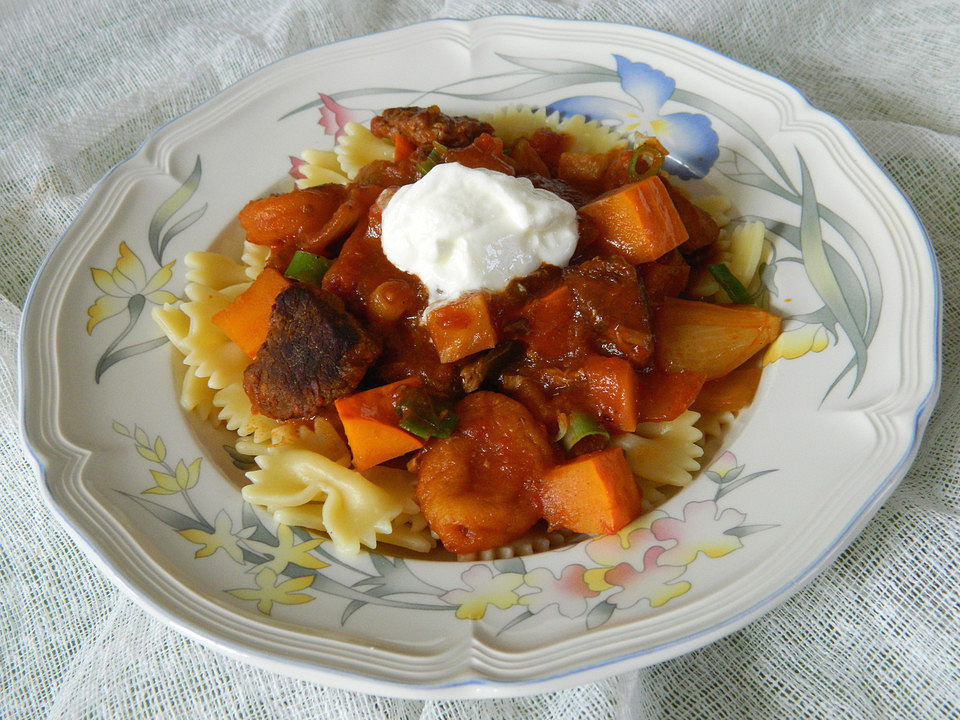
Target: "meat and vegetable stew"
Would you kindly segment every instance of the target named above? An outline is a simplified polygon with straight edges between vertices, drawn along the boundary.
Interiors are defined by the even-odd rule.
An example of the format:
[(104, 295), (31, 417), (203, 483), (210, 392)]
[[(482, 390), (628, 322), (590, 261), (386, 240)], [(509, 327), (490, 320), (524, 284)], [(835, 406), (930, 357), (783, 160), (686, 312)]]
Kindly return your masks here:
[[(572, 137), (545, 127), (506, 145), (485, 121), (444, 115), (437, 107), (388, 109), (370, 123), (372, 133), (393, 143), (394, 159), (369, 162), (349, 184), (329, 184), (251, 201), (239, 214), (248, 242), (270, 248), (265, 269), (244, 292), (213, 317), (213, 323), (253, 359), (242, 378), (253, 412), (278, 420), (308, 423), (323, 417), (347, 440), (354, 469), (407, 468), (416, 474), (415, 498), (433, 533), (450, 552), (467, 553), (500, 546), (526, 534), (538, 521), (580, 533), (613, 533), (641, 513), (641, 492), (620, 446), (610, 437), (635, 431), (640, 423), (672, 420), (697, 404), (734, 411), (751, 402), (761, 372), (750, 359), (779, 334), (780, 319), (751, 303), (748, 291), (721, 262), (717, 224), (659, 171), (665, 150), (654, 140), (601, 153), (572, 152)], [(712, 276), (735, 303), (714, 303), (697, 294), (698, 279)]]

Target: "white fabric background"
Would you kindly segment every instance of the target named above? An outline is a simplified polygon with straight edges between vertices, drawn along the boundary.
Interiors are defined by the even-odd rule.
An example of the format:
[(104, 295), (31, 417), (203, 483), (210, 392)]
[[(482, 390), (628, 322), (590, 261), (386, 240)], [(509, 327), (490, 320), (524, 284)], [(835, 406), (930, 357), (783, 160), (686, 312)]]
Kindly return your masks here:
[[(0, 513), (0, 717), (5, 718), (443, 718), (960, 718), (960, 383), (960, 4), (955, 0), (809, 0), (554, 0), (259, 0), (0, 0)], [(97, 179), (132, 152), (152, 130), (269, 62), (315, 45), (437, 17), (469, 18), (501, 12), (634, 23), (686, 37), (792, 83), (816, 106), (843, 119), (911, 200), (936, 247), (945, 287), (943, 393), (912, 471), (860, 537), (820, 578), (780, 608), (723, 641), (662, 665), (567, 691), (516, 700), (445, 702), (400, 701), (361, 695), (290, 680), (219, 656), (149, 618), (86, 560), (42, 504), (19, 442), (16, 406), (16, 336), (23, 299), (43, 256), (80, 209)]]

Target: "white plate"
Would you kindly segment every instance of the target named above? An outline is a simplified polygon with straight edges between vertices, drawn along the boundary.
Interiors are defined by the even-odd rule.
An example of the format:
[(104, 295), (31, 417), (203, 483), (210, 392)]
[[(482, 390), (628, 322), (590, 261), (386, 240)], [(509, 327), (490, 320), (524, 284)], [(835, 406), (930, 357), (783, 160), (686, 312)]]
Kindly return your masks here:
[[(241, 659), (304, 678), (364, 691), (422, 697), (516, 695), (573, 685), (671, 658), (727, 635), (786, 599), (834, 558), (866, 523), (908, 469), (936, 396), (939, 370), (940, 299), (937, 272), (929, 244), (908, 203), (840, 123), (815, 109), (786, 84), (682, 39), (635, 27), (517, 17), (494, 17), (470, 22), (436, 21), (317, 48), (269, 66), (160, 130), (100, 183), (87, 206), (48, 257), (30, 293), (22, 329), (21, 370), (24, 433), (37, 460), (48, 501), (99, 565), (148, 609), (194, 638)], [(149, 317), (149, 305), (183, 289), (183, 255), (227, 237), (238, 209), (285, 178), (292, 156), (309, 147), (330, 148), (339, 123), (365, 119), (386, 106), (435, 103), (452, 112), (477, 113), (515, 102), (611, 115), (608, 122), (651, 130), (733, 201), (740, 215), (765, 218), (775, 254), (767, 272), (775, 311), (792, 319), (788, 358), (767, 366), (756, 403), (735, 422), (720, 455), (685, 491), (620, 534), (521, 559), (463, 564), (402, 560), (372, 553), (345, 559), (267, 520), (240, 500), (238, 476), (217, 438), (180, 412), (170, 352)]]

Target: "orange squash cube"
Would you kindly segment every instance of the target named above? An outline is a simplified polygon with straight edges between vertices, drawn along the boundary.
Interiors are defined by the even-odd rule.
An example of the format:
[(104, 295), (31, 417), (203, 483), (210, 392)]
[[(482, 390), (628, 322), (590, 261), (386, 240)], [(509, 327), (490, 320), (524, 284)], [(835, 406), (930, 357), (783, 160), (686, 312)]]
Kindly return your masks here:
[(266, 268), (243, 293), (238, 296), (230, 305), (213, 315), (212, 322), (231, 340), (253, 359), (268, 334), (273, 305), (278, 295), (290, 286), (291, 282), (275, 269)]
[(493, 348), (497, 342), (497, 334), (490, 311), (490, 302), (487, 294), (478, 292), (436, 308), (427, 314), (425, 324), (437, 350), (441, 363), (450, 363), (481, 351)]
[(394, 407), (405, 387), (419, 387), (422, 383), (414, 377), (403, 380), (338, 399), (334, 403), (352, 452), (354, 468), (361, 471), (423, 447), (424, 441), (399, 427), (400, 419)]
[(611, 534), (616, 532), (639, 515), (641, 510), (640, 491), (620, 447), (614, 447), (582, 456), (571, 462), (554, 468), (545, 475), (541, 483), (543, 515), (551, 527), (561, 527), (577, 532)]
[(661, 179), (656, 176), (619, 188), (604, 194), (580, 208), (579, 212), (592, 220), (599, 231), (598, 246), (606, 255), (621, 255), (634, 265), (653, 261), (682, 244), (688, 239), (688, 233)]

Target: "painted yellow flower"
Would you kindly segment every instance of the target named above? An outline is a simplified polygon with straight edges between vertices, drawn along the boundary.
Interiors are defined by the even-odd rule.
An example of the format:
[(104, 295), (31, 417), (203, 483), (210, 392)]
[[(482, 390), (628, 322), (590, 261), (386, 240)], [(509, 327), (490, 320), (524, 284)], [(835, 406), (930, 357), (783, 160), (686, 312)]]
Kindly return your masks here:
[(104, 293), (87, 310), (89, 317), (86, 329), (89, 335), (97, 324), (124, 311), (134, 297), (142, 297), (145, 301), (158, 305), (176, 301), (175, 295), (161, 289), (172, 277), (172, 262), (159, 268), (153, 276), (148, 279), (141, 260), (122, 241), (119, 247), (119, 256), (112, 271), (108, 271), (100, 268), (91, 268), (91, 275), (96, 286)]
[(596, 597), (599, 593), (589, 587), (584, 577), (586, 568), (579, 564), (572, 564), (563, 568), (559, 577), (555, 577), (548, 568), (537, 568), (525, 574), (524, 582), (532, 588), (538, 588), (537, 592), (521, 596), (518, 603), (526, 606), (530, 612), (536, 614), (555, 604), (560, 615), (570, 618), (576, 617), (586, 612), (588, 598)]
[(520, 573), (507, 572), (496, 574), (486, 565), (479, 564), (473, 566), (462, 574), (461, 578), (471, 589), (454, 589), (441, 596), (442, 600), (450, 604), (459, 606), (456, 612), (457, 618), (478, 620), (484, 617), (487, 606), (491, 604), (501, 609), (507, 609), (517, 604), (520, 596), (514, 591), (524, 582), (524, 575)]
[(317, 538), (300, 543), (295, 543), (295, 537), (290, 527), (283, 524), (279, 524), (276, 533), (278, 545), (274, 546), (256, 541), (247, 541), (248, 545), (259, 554), (271, 556), (271, 560), (256, 567), (256, 569), (269, 569), (273, 572), (280, 573), (290, 564), (296, 565), (310, 569), (323, 569), (329, 565), (309, 553), (323, 542), (324, 538)]
[[(196, 551), (195, 557), (200, 558), (210, 556), (220, 549), (224, 550), (237, 564), (243, 564), (243, 555), (238, 543), (238, 539), (243, 536), (243, 532), (236, 535), (233, 531), (231, 518), (222, 509), (215, 519), (214, 533), (208, 533), (199, 529), (190, 529), (179, 531), (179, 534), (189, 541), (204, 546)], [(246, 533), (252, 532), (255, 528), (247, 528)]]
[(642, 600), (647, 600), (651, 607), (658, 607), (689, 591), (692, 586), (687, 581), (674, 582), (686, 571), (686, 567), (672, 567), (658, 564), (658, 557), (666, 552), (662, 547), (651, 547), (644, 553), (642, 569), (638, 571), (631, 563), (622, 563), (611, 569), (606, 576), (611, 585), (623, 588), (608, 598), (608, 602), (619, 609), (632, 607)]
[(309, 587), (312, 583), (314, 578), (312, 574), (300, 577), (292, 578), (277, 584), (278, 574), (269, 568), (264, 567), (255, 577), (256, 588), (243, 588), (226, 590), (229, 594), (244, 600), (256, 600), (258, 610), (267, 615), (271, 614), (273, 603), (288, 605), (307, 603), (315, 598), (310, 595), (299, 592)]
[(740, 538), (729, 531), (742, 525), (746, 515), (732, 508), (726, 508), (721, 512), (714, 500), (689, 502), (683, 507), (683, 520), (670, 517), (657, 519), (651, 526), (652, 533), (661, 541), (675, 540), (676, 544), (671, 546), (663, 552), (658, 561), (660, 565), (667, 566), (683, 567), (694, 561), (700, 551), (712, 558), (719, 558), (743, 546)]
[(819, 352), (825, 349), (829, 343), (827, 331), (823, 324), (804, 324), (796, 328), (782, 332), (766, 350), (763, 360), (764, 365), (772, 363), (782, 358), (787, 359), (795, 359), (809, 352)]
[(652, 523), (659, 519), (668, 516), (662, 511), (656, 510), (642, 516), (623, 528), (617, 534), (601, 536), (589, 541), (586, 547), (587, 555), (601, 567), (591, 568), (585, 571), (583, 578), (590, 590), (603, 591), (613, 586), (604, 579), (607, 571), (632, 557), (641, 556), (651, 547), (664, 545), (650, 530)]

